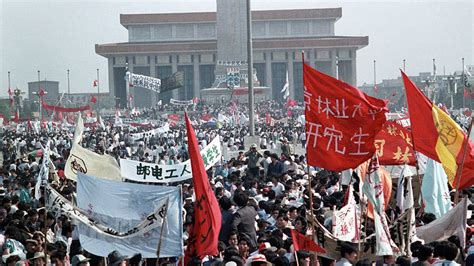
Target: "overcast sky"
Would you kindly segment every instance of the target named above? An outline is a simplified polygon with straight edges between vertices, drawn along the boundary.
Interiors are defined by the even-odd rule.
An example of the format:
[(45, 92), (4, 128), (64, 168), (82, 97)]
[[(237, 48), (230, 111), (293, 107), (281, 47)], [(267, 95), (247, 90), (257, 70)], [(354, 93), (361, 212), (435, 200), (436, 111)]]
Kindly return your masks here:
[[(96, 77), (96, 69), (100, 68), (100, 80), (107, 81), (107, 59), (95, 54), (94, 45), (127, 41), (127, 30), (119, 24), (119, 14), (136, 13), (162, 13), (216, 11), (216, 0), (147, 0), (129, 1), (103, 0), (99, 1), (81, 0), (0, 0), (0, 96), (6, 96), (8, 87), (7, 72), (11, 70), (11, 87), (26, 90), (28, 81), (37, 81), (37, 70), (41, 70), (41, 79), (56, 80), (60, 82), (60, 91), (67, 91), (67, 77), (66, 70), (70, 69), (71, 92), (93, 92), (92, 82)], [(406, 0), (392, 1), (350, 1), (336, 0), (330, 1), (308, 0), (252, 0), (253, 10), (278, 9), (299, 9), (329, 7), (342, 7), (342, 18), (336, 22), (336, 35), (361, 36), (369, 36), (369, 45), (357, 53), (357, 75), (358, 85), (373, 82), (373, 59), (377, 60), (377, 80), (398, 77), (403, 58), (407, 60), (407, 73), (411, 75), (432, 70), (432, 58), (436, 59), (438, 72), (443, 73), (443, 66), (448, 74), (461, 68), (461, 58), (464, 57), (466, 64), (473, 64), (474, 44), (474, 17), (473, 0), (433, 1), (410, 1)], [(102, 82), (101, 90), (108, 90), (108, 82)]]

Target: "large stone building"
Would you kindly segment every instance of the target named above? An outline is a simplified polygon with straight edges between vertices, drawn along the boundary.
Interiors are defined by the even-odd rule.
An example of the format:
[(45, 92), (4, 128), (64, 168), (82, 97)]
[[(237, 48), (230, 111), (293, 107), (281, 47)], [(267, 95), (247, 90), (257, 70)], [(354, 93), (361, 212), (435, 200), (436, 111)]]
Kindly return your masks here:
[(38, 81), (28, 82), (28, 99), (33, 101), (37, 101), (39, 98), (38, 92), (43, 89), (45, 93), (44, 97), (44, 100), (48, 103), (54, 103), (59, 100), (60, 96), (59, 89), (59, 82), (57, 81), (52, 81), (44, 80), (42, 81)]
[[(171, 98), (186, 100), (201, 96), (200, 90), (210, 88), (227, 63), (246, 61), (247, 36), (245, 0), (217, 0), (217, 12), (150, 14), (120, 14), (120, 22), (128, 31), (128, 42), (96, 45), (96, 53), (108, 58), (109, 86), (111, 95), (117, 99), (121, 106), (125, 106), (127, 99), (126, 84), (124, 80), (126, 63), (133, 73), (163, 78), (177, 71), (184, 71), (184, 87), (171, 92), (156, 94), (143, 88), (135, 87), (130, 90), (134, 94), (135, 106), (151, 106), (159, 99), (167, 102)], [(301, 51), (305, 50), (305, 60), (311, 65), (323, 72), (336, 76), (337, 68), (339, 78), (354, 85), (356, 84), (356, 51), (368, 44), (368, 36), (335, 36), (335, 22), (342, 17), (342, 8), (322, 9), (252, 11), (253, 52), (254, 64), (260, 86), (271, 88), (272, 99), (282, 100), (281, 90), (285, 84), (287, 71), (291, 97), (299, 100), (303, 100), (302, 68)]]

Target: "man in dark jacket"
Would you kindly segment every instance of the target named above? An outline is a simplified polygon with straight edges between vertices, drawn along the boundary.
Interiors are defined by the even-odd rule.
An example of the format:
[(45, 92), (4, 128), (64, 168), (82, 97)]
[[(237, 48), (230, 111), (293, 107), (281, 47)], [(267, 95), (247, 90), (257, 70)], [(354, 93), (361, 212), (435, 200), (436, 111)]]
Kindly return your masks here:
[(250, 241), (251, 249), (256, 247), (256, 226), (255, 226), (258, 215), (256, 210), (252, 207), (247, 205), (249, 199), (248, 195), (243, 192), (237, 192), (234, 196), (233, 200), (239, 208), (234, 215), (234, 219), (232, 225), (233, 230), (239, 231), (239, 234), (245, 235)]
[(232, 205), (231, 200), (225, 196), (224, 196), (219, 199), (219, 203), (221, 210), (222, 221), (221, 228), (219, 235), (219, 241), (221, 241), (227, 244), (228, 242), (229, 236), (232, 229), (233, 224), (232, 224), (234, 217), (230, 209), (231, 209)]

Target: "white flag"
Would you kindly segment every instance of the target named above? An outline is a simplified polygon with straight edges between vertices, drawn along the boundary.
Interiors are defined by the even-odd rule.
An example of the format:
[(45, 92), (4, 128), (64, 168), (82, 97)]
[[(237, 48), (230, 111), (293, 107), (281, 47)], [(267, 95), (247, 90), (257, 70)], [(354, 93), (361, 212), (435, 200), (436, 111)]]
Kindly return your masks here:
[(456, 235), (460, 238), (461, 245), (464, 249), (465, 245), (465, 236), (467, 225), (467, 206), (472, 203), (466, 198), (464, 198), (456, 206), (441, 217), (430, 223), (426, 225), (417, 228), (417, 236), (422, 239), (427, 243), (435, 241), (440, 241), (445, 240), (452, 235)]
[(408, 209), (412, 207), (413, 207), (414, 203), (411, 180), (412, 173), (411, 172), (408, 165), (404, 165), (399, 178), (398, 181), (396, 200), (397, 200), (397, 205), (402, 213), (406, 211)]
[(353, 192), (353, 186), (349, 184), (349, 192), (348, 201), (346, 205), (339, 210), (334, 211), (333, 216), (333, 233), (336, 238), (342, 241), (346, 241), (350, 242), (355, 241), (358, 237), (358, 229), (356, 209), (356, 203), (354, 199)]
[(392, 246), (396, 247), (390, 237), (388, 225), (385, 215), (384, 208), (384, 194), (383, 183), (380, 178), (379, 174), (379, 170), (380, 166), (378, 160), (377, 154), (374, 154), (369, 166), (367, 175), (364, 181), (364, 184), (362, 188), (363, 191), (374, 206), (374, 211), (373, 212), (375, 224), (376, 240), (377, 245), (376, 248), (376, 256), (393, 255)]
[(289, 90), (289, 86), (288, 71), (286, 73), (286, 81), (284, 86), (281, 91), (282, 94), (283, 92), (283, 98), (286, 99), (288, 98), (290, 93)]
[(70, 154), (66, 162), (64, 171), (67, 178), (76, 181), (78, 172), (79, 172), (105, 179), (114, 180), (118, 181), (122, 180), (119, 166), (116, 160), (112, 156), (106, 155), (100, 155), (80, 146), (79, 144), (73, 144)]
[(446, 213), (451, 209), (451, 201), (448, 186), (447, 184), (448, 180), (447, 176), (441, 164), (431, 159), (428, 159), (426, 169), (421, 187), (421, 193), (425, 207), (424, 208), (424, 213), (432, 213), (438, 218), (442, 216)]
[(35, 186), (35, 200), (39, 200), (41, 196), (40, 190), (41, 182), (44, 180), (48, 181), (49, 171), (49, 164), (50, 160), (49, 157), (50, 145), (50, 141), (49, 139), (45, 147), (43, 149), (43, 155), (42, 164), (39, 172), (37, 178)]
[(75, 131), (73, 138), (73, 145), (76, 144), (80, 143), (80, 142), (82, 139), (82, 137), (84, 129), (84, 125), (83, 120), (80, 113), (79, 113)]

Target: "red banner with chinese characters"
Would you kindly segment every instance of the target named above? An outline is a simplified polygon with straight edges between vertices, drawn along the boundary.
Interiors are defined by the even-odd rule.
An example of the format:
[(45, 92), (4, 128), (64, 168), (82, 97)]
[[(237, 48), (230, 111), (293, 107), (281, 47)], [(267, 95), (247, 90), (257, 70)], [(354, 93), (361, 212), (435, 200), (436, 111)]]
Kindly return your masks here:
[(194, 223), (189, 236), (188, 243), (185, 254), (185, 266), (191, 258), (196, 257), (202, 258), (207, 255), (214, 255), (218, 254), (218, 238), (221, 227), (221, 213), (218, 202), (210, 185), (204, 164), (197, 142), (196, 135), (186, 112), (185, 117), (188, 141), (188, 149), (193, 175), (193, 182), (196, 200), (194, 204)]
[(340, 171), (355, 167), (372, 157), (375, 151), (374, 140), (386, 120), (385, 114), (388, 110), (386, 106), (387, 102), (367, 95), (355, 88), (344, 82), (322, 73), (304, 63), (304, 91), (307, 147), (307, 164), (335, 171)]
[(377, 135), (374, 142), (379, 160), (380, 165), (401, 165), (406, 164), (414, 166), (416, 165), (416, 161), (410, 131), (394, 121), (387, 121), (382, 128), (382, 129)]

